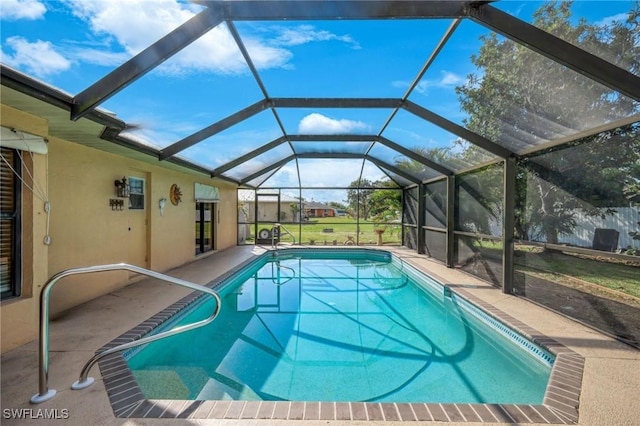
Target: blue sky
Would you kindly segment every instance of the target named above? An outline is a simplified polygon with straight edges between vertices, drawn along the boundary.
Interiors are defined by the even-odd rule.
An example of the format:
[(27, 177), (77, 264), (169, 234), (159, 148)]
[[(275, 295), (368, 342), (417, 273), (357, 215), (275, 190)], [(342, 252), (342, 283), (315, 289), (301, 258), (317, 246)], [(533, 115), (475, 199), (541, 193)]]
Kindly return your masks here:
[[(389, 20), (381, 21), (255, 22), (237, 22), (237, 26), (270, 97), (402, 97), (451, 22), (447, 20)], [(2, 62), (71, 94), (76, 94), (197, 13), (202, 7), (187, 2), (172, 0), (0, 0)], [(134, 136), (156, 146), (164, 147), (260, 100), (263, 96), (225, 25), (221, 24), (189, 47), (111, 98), (101, 106), (127, 122), (140, 126)], [(463, 117), (453, 89), (476, 70), (468, 58), (479, 50), (478, 37), (489, 30), (466, 20), (458, 28), (447, 46), (423, 78), (409, 99), (461, 124)], [(282, 135), (273, 114), (267, 110), (179, 154), (213, 169)], [(392, 111), (384, 109), (280, 109), (279, 115), (287, 133), (356, 133), (377, 134)], [(383, 135), (405, 146), (450, 146), (455, 137), (405, 112), (399, 113)], [(624, 18), (633, 4), (627, 1), (578, 1), (573, 6), (574, 15), (599, 24)], [(352, 166), (336, 161), (325, 161), (301, 184), (312, 186), (345, 185), (344, 169), (361, 168), (361, 160)], [(528, 22), (540, 2), (503, 1), (494, 4)], [(291, 152), (282, 148), (242, 166), (244, 171), (257, 170), (266, 163), (283, 158)], [(297, 185), (295, 162), (286, 166), (269, 181), (274, 184)], [(383, 176), (377, 168), (367, 164), (364, 175), (373, 179)], [(325, 144), (323, 150), (339, 149), (345, 145)], [(350, 148), (359, 153), (363, 143), (351, 143)], [(300, 169), (312, 166), (305, 162)]]

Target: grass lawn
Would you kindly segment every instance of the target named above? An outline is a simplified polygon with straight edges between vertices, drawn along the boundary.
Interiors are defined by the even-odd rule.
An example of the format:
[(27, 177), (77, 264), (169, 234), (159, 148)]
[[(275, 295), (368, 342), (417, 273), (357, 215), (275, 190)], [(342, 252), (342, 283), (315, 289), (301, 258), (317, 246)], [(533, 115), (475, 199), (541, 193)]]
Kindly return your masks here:
[[(548, 250), (544, 251), (541, 247), (516, 244), (515, 249), (515, 267), (517, 271), (563, 285), (616, 300), (625, 301), (634, 305), (640, 306), (640, 256), (637, 262), (622, 261), (606, 257), (606, 254), (601, 257)], [(471, 244), (482, 253), (483, 257), (496, 259), (502, 256), (502, 241), (481, 240), (473, 238), (467, 238), (467, 244)]]
[[(587, 292), (599, 294), (610, 298), (629, 301), (624, 295), (628, 295), (639, 299), (632, 302), (640, 306), (640, 256), (637, 263), (622, 261), (601, 257), (552, 251), (544, 251), (541, 247), (521, 245), (515, 245), (515, 267), (517, 271), (553, 282), (579, 289)], [(485, 255), (493, 254), (497, 257), (501, 256), (502, 243), (496, 241), (471, 239), (474, 245), (481, 249)], [(618, 296), (609, 290), (624, 293)]]
[[(332, 246), (334, 239), (337, 245), (342, 245), (351, 238), (355, 241), (357, 233), (357, 225), (355, 219), (348, 217), (329, 217), (325, 218), (310, 218), (308, 222), (298, 223), (292, 223), (282, 222), (283, 226), (295, 235), (296, 243), (310, 244), (313, 239), (313, 244), (320, 245), (328, 244)], [(396, 245), (401, 244), (401, 226), (398, 224), (381, 224), (377, 225), (372, 222), (360, 222), (360, 228), (359, 241), (361, 245), (376, 244), (378, 236), (374, 229), (384, 229), (382, 236), (383, 244)], [(260, 223), (257, 229), (271, 228), (271, 223)], [(291, 237), (283, 233), (281, 241), (286, 242), (292, 242)]]
[(640, 257), (637, 264), (601, 259), (589, 256), (550, 251), (543, 251), (539, 248), (534, 249), (523, 247), (516, 251), (516, 267), (524, 272), (539, 276), (555, 282), (564, 283), (573, 280), (578, 280), (597, 285), (640, 298)]

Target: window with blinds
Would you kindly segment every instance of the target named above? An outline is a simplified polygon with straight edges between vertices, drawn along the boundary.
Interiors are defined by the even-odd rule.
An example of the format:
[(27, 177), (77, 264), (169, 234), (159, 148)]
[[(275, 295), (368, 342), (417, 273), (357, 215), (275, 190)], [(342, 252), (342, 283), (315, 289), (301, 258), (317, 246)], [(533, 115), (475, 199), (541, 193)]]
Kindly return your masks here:
[(20, 291), (19, 278), (20, 267), (18, 250), (20, 238), (20, 180), (13, 172), (21, 173), (21, 163), (15, 150), (3, 147), (1, 148), (2, 160), (0, 164), (0, 287), (1, 298), (4, 299), (19, 296)]
[(140, 178), (133, 177), (129, 177), (129, 185), (130, 189), (129, 200), (129, 210), (144, 210), (144, 198), (145, 180)]

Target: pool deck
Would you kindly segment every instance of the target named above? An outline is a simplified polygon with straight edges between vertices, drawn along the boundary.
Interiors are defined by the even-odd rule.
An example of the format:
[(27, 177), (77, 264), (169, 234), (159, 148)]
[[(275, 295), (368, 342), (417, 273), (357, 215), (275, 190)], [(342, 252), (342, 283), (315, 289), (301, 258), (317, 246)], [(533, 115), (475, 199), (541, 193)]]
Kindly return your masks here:
[[(82, 366), (96, 350), (189, 294), (190, 290), (151, 279), (143, 279), (112, 293), (93, 300), (70, 310), (52, 322), (50, 327), (51, 345), (49, 383), (59, 393), (52, 399), (36, 406), (28, 401), (38, 388), (38, 341), (33, 341), (2, 355), (0, 363), (2, 424), (31, 425), (59, 424), (70, 425), (242, 425), (246, 424), (267, 425), (326, 425), (397, 424), (402, 417), (400, 404), (391, 412), (380, 411), (380, 416), (367, 416), (368, 420), (325, 420), (319, 413), (315, 420), (244, 419), (242, 405), (236, 416), (232, 413), (236, 406), (226, 403), (227, 414), (218, 419), (190, 418), (178, 419), (116, 418), (103, 381), (97, 365), (90, 373), (97, 381), (90, 387), (81, 391), (70, 390), (70, 384), (76, 380)], [(405, 249), (384, 247), (403, 259), (424, 270), (484, 307), (517, 320), (525, 330), (535, 330), (566, 349), (572, 359), (583, 359), (584, 363), (579, 401), (578, 425), (640, 425), (640, 352), (591, 329), (518, 297), (506, 295), (499, 290), (459, 270), (449, 269)], [(205, 284), (247, 260), (264, 252), (260, 247), (242, 246), (218, 252), (167, 272), (167, 274), (200, 284)], [(58, 420), (35, 418), (21, 420), (9, 418), (10, 410), (28, 409), (21, 414), (31, 417), (56, 414), (67, 418)], [(294, 416), (293, 409), (301, 408), (293, 403), (284, 418), (305, 418), (305, 413)], [(411, 415), (413, 424), (438, 423), (442, 420), (415, 422), (416, 418), (434, 418)], [(454, 421), (447, 424), (471, 425), (474, 421)], [(502, 418), (496, 417), (494, 424), (500, 424)], [(338, 405), (331, 405), (333, 411), (338, 409)], [(313, 406), (316, 412), (323, 407)]]

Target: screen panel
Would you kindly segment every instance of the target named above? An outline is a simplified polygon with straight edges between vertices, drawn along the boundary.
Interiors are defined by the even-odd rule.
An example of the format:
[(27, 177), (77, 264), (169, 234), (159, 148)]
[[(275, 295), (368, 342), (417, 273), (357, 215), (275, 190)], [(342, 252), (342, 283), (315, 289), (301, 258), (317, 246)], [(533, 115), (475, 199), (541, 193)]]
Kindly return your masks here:
[(456, 176), (455, 181), (456, 188), (455, 213), (455, 230), (476, 233), (494, 236), (501, 236), (503, 225), (503, 169), (502, 164), (497, 164), (462, 175)]

